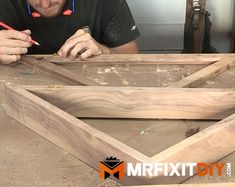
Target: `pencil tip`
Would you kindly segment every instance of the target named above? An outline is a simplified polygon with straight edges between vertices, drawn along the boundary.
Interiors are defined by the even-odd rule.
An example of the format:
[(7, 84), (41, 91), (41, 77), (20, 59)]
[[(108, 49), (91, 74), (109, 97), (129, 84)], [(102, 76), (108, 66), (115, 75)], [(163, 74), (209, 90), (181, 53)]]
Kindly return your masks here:
[(38, 42), (34, 43), (39, 46), (41, 46)]

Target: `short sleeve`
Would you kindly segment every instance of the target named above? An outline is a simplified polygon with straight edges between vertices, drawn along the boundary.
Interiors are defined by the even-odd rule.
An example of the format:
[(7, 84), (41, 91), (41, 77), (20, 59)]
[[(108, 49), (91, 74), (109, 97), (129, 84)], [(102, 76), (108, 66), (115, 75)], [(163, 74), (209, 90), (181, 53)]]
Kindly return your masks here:
[(134, 40), (139, 36), (140, 36), (140, 33), (136, 25), (126, 0), (104, 0), (103, 18), (102, 23), (103, 21), (103, 35), (101, 39), (102, 43), (109, 47), (117, 47), (125, 44)]

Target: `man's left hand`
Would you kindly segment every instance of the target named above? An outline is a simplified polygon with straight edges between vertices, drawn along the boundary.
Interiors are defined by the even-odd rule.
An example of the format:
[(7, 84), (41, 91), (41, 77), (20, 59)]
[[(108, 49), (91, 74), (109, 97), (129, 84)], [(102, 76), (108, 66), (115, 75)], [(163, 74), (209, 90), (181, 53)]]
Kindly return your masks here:
[(74, 58), (78, 57), (82, 59), (85, 59), (89, 57), (98, 55), (103, 54), (109, 54), (111, 53), (111, 49), (102, 45), (95, 41), (95, 39), (89, 34), (91, 33), (86, 32), (82, 29), (79, 29), (75, 34), (68, 39), (58, 52), (58, 56), (59, 55), (63, 57), (67, 57)]

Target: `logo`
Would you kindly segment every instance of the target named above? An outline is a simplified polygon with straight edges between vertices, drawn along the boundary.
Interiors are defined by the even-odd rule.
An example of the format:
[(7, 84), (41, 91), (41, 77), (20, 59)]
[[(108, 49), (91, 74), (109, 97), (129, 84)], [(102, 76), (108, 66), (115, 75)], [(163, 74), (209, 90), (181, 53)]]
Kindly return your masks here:
[(111, 175), (112, 175), (118, 179), (123, 179), (125, 175), (124, 172), (124, 161), (120, 162), (120, 160), (114, 157), (108, 157), (110, 158), (105, 158), (107, 159), (101, 162), (100, 163), (100, 177), (103, 181), (104, 180), (110, 176)]
[(224, 164), (226, 163), (218, 163), (214, 164), (208, 163), (136, 163), (135, 165), (131, 163), (127, 163), (127, 176), (136, 176), (140, 177), (145, 176), (151, 177), (158, 176), (163, 176), (167, 177), (172, 176), (193, 176), (196, 170), (197, 175), (201, 177), (210, 176), (216, 176), (221, 177), (225, 169), (228, 176), (232, 176), (231, 163), (227, 163), (227, 165)]

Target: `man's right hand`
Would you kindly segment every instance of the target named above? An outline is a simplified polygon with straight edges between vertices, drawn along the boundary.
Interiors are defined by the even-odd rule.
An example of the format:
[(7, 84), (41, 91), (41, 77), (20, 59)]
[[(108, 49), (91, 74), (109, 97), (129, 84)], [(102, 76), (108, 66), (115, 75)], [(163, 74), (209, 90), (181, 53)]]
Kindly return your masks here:
[(31, 34), (31, 31), (29, 30), (21, 31), (23, 32), (12, 30), (1, 30), (0, 33), (0, 63), (5, 64), (10, 64), (10, 63), (18, 61), (21, 57), (22, 54), (26, 54), (28, 52), (28, 48), (32, 46), (30, 34)]

